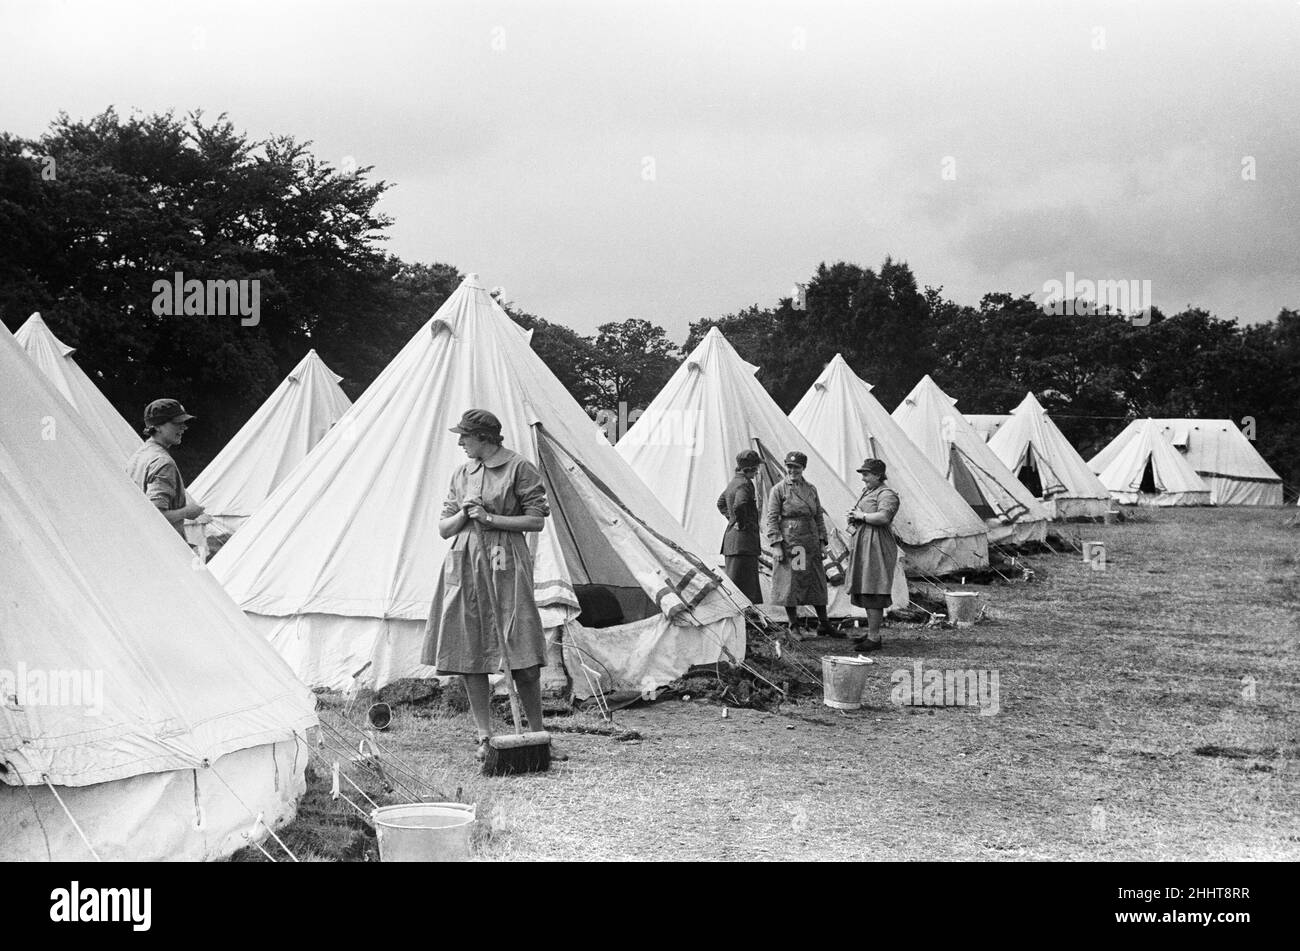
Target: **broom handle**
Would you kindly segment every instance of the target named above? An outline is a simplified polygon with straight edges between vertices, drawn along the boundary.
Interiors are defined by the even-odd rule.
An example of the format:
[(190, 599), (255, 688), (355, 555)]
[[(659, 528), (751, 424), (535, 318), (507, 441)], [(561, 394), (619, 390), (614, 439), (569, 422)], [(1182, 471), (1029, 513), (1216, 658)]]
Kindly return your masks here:
[[(520, 705), (509, 663), (506, 640), (498, 623), (496, 594), (492, 580), (489, 576), (487, 587), (491, 625), (498, 642), (502, 660), (502, 671), (505, 677), (516, 735), (524, 734), (520, 709)], [(482, 554), (486, 555), (490, 566), (492, 560), (487, 549), (486, 537), (479, 520), (471, 519)], [(477, 572), (474, 576), (477, 584)]]

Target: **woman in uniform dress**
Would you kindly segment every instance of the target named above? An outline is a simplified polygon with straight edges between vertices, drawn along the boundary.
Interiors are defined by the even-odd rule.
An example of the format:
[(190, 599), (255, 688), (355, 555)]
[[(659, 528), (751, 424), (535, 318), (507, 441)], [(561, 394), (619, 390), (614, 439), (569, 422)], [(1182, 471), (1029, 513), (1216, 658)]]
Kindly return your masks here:
[[(540, 531), (550, 511), (539, 469), (522, 456), (504, 447), (500, 421), (488, 410), (467, 410), (453, 431), (469, 459), (454, 472), (439, 524), (440, 537), (453, 539), (440, 573), (425, 634), (422, 663), (435, 665), (438, 673), (462, 675), (478, 733), (478, 758), (484, 759), (491, 730), (489, 675), (501, 669), (501, 651), (493, 628), (488, 586), (495, 592), (497, 630), (505, 634), (510, 666), (530, 730), (543, 730), (540, 672), (546, 661), (544, 632), (534, 597), (533, 564), (525, 533)], [(482, 545), (474, 524), (482, 528)]]
[(828, 592), (823, 556), (828, 537), (816, 487), (802, 477), (808, 461), (804, 453), (792, 450), (785, 457), (786, 478), (774, 485), (769, 493), (763, 519), (766, 539), (773, 552), (773, 567), (770, 603), (785, 605), (792, 638), (798, 638), (798, 607), (805, 604), (815, 608), (821, 635), (834, 636), (827, 614)]
[(868, 619), (867, 637), (855, 639), (851, 645), (854, 649), (870, 651), (881, 648), (880, 630), (884, 610), (891, 602), (891, 593), (898, 552), (891, 525), (900, 505), (899, 497), (892, 488), (885, 486), (886, 465), (882, 459), (868, 458), (858, 469), (865, 488), (854, 508), (847, 514), (850, 527), (856, 529), (850, 555), (847, 583), (852, 603), (866, 611)]

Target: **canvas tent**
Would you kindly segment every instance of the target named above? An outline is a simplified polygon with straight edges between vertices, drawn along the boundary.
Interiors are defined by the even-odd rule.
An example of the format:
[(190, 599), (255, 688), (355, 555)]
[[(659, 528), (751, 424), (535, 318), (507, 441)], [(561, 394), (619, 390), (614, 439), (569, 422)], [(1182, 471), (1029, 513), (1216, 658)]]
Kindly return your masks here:
[[(1280, 505), (1283, 501), (1282, 481), (1231, 419), (1153, 419), (1156, 429), (1183, 457), (1191, 467), (1209, 485), (1212, 503), (1216, 505)], [(1146, 421), (1133, 422), (1092, 460), (1092, 467), (1098, 471), (1109, 464)]]
[(208, 572), (192, 568), (184, 544), (139, 491), (121, 476), (120, 464), (100, 444), (92, 422), (81, 417), (54, 386), (30, 365), (7, 330), (0, 331), (0, 575), (0, 860), (87, 860), (93, 857), (73, 822), (103, 860), (208, 859), (241, 849), (258, 813), (272, 826), (291, 819), (304, 784), (305, 731), (315, 725), (314, 699), (246, 620)]
[[(757, 367), (744, 361), (716, 327), (711, 329), (616, 446), (619, 452), (685, 528), (699, 550), (710, 552), (715, 564), (722, 565), (720, 548), (727, 521), (716, 508), (716, 500), (733, 476), (736, 453), (753, 448), (765, 459), (757, 483), (763, 500), (772, 484), (785, 476), (782, 461), (787, 451), (800, 450), (809, 457), (805, 477), (817, 487), (829, 530), (833, 529), (842, 543), (847, 543), (846, 514), (858, 498), (839, 471), (833, 469), (780, 409), (756, 378)], [(830, 614), (840, 617), (861, 615), (841, 585), (830, 586)], [(908, 602), (901, 558), (894, 593), (894, 605), (902, 608)], [(764, 570), (759, 581), (766, 596), (770, 579), (770, 570)], [(828, 568), (831, 577), (845, 562), (842, 556)], [(784, 615), (782, 609), (768, 605), (768, 613)]]
[(90, 424), (91, 433), (123, 465), (142, 443), (142, 436), (121, 416), (86, 373), (78, 366), (73, 357), (74, 349), (63, 344), (52, 332), (39, 313), (33, 313), (14, 334), (16, 341), (54, 387)]
[(449, 543), (436, 529), (452, 474), (466, 459), (451, 428), (467, 408), (488, 408), (502, 421), (504, 444), (540, 466), (552, 511), (542, 532), (529, 536), (534, 555), (535, 596), (549, 637), (561, 637), (575, 693), (664, 685), (695, 664), (745, 656), (744, 596), (688, 550), (688, 539), (527, 343), (527, 339), (472, 273), (423, 326), (315, 449), (308, 464), (297, 467), (211, 562), (212, 570), (260, 631), (309, 685), (342, 688), (357, 682), (381, 686), (400, 677), (433, 675), (433, 669), (419, 664), (426, 620)]
[(998, 457), (1043, 504), (1054, 519), (1101, 518), (1110, 510), (1111, 500), (1109, 492), (1066, 438), (1031, 392), (1020, 403), (1003, 426), (991, 437), (988, 444)]
[(994, 434), (1011, 418), (1009, 414), (977, 414), (965, 413), (965, 417), (986, 442), (990, 441)]
[(1046, 510), (1007, 468), (957, 409), (955, 403), (927, 374), (891, 414), (909, 438), (944, 475), (988, 526), (990, 542), (1015, 544), (1045, 539), (1048, 516)]
[(898, 493), (901, 505), (892, 525), (896, 537), (905, 550), (907, 569), (933, 576), (987, 566), (987, 526), (908, 438), (872, 394), (870, 385), (855, 374), (841, 355), (836, 355), (789, 415), (791, 420), (837, 473), (853, 474), (864, 458), (876, 457), (887, 464), (887, 484)]
[(1117, 438), (1118, 446), (1114, 442), (1091, 460), (1089, 464), (1117, 501), (1126, 504), (1143, 504), (1161, 506), (1203, 505), (1211, 503), (1210, 488), (1165, 438), (1156, 420), (1139, 420)]
[(331, 372), (313, 349), (304, 357), (189, 487), (189, 495), (204, 507), (212, 520), (205, 530), (212, 537), (232, 534), (266, 499), (279, 484), (347, 411), (351, 403), (338, 384), (342, 378)]

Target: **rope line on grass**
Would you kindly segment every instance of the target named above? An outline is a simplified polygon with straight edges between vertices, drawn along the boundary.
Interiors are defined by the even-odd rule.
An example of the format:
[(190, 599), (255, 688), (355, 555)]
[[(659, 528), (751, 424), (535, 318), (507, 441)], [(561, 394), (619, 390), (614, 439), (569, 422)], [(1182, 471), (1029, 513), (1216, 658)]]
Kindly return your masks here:
[(423, 796), (437, 792), (430, 787), (426, 787), (425, 795), (413, 789), (396, 776), (385, 773), (378, 755), (367, 756), (359, 751), (354, 752), (345, 737), (324, 720), (321, 727), (330, 730), (335, 738), (332, 743), (328, 741), (324, 733), (319, 734), (320, 747), (327, 749), (334, 756), (336, 761), (354, 764), (370, 773), (374, 778), (382, 784), (386, 783), (401, 789), (411, 802), (420, 802)]
[[(388, 758), (388, 764), (399, 775), (377, 774), (381, 781), (390, 781), (404, 790), (413, 797), (412, 801), (420, 801), (421, 796), (439, 793), (429, 782), (421, 777), (390, 751), (382, 746), (375, 737), (369, 735), (348, 718), (342, 717), (342, 722), (360, 734), (363, 740), (371, 744), (377, 752), (372, 757), (382, 765), (383, 759), (381, 753)], [(331, 732), (341, 746), (348, 751), (343, 757), (352, 760), (351, 742), (331, 723), (321, 719), (321, 724)], [(413, 789), (406, 783), (399, 779), (397, 775), (404, 776), (414, 785), (425, 789), (423, 794)], [(366, 769), (375, 770), (367, 764)]]

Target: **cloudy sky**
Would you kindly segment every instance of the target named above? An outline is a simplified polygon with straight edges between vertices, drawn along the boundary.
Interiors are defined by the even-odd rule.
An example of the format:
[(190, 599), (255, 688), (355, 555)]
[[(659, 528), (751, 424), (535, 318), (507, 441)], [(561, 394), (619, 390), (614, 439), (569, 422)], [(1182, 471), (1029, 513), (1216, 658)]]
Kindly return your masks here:
[(447, 262), (500, 286), (525, 309), (588, 333), (604, 321), (644, 316), (681, 339), (690, 320), (774, 302), (825, 259), (876, 265), (888, 254), (909, 262), (920, 281), (972, 305), (989, 290), (1039, 294), (1051, 279), (1150, 279), (1154, 302), (1168, 312), (1192, 303), (1252, 322), (1300, 305), (1300, 66), (1300, 4), (1294, 0), (1063, 2), (654, 2), (522, 0), (518, 2), (47, 2), (0, 0), (0, 130), (36, 136), (60, 110), (85, 118), (104, 109), (224, 113), (255, 138), (283, 132), (310, 141), (326, 160), (364, 164), (395, 185), (380, 207), (395, 219), (388, 247), (408, 260)]

